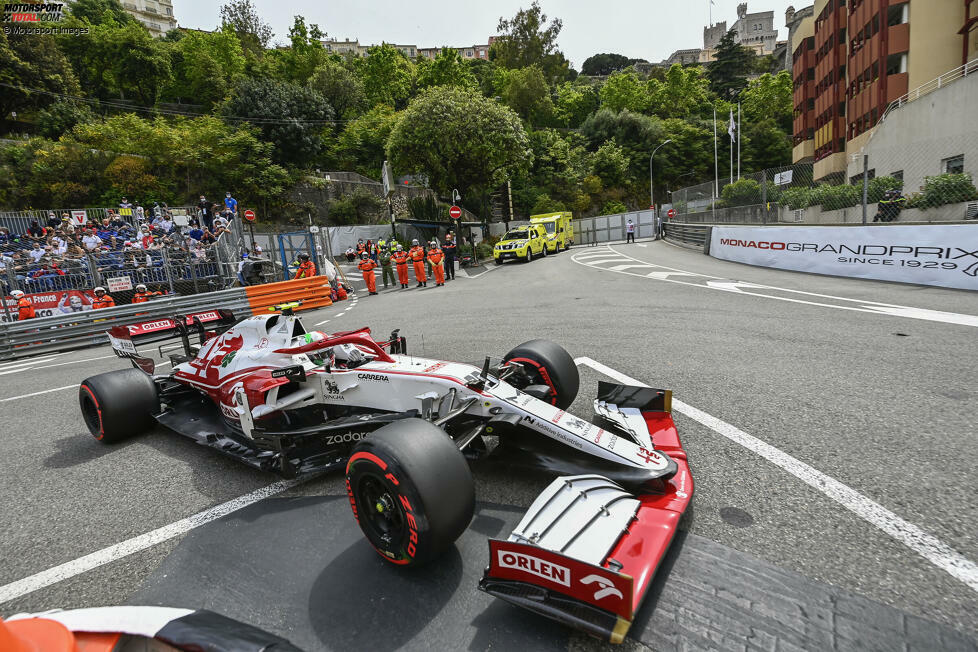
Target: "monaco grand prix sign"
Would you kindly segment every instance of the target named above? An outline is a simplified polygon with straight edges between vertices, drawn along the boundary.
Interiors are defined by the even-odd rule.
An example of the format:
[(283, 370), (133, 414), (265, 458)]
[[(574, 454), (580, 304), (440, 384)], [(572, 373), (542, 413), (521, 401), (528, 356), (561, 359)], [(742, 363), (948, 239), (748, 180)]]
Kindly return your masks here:
[(934, 225), (822, 227), (713, 227), (710, 243), (710, 255), (720, 259), (780, 269), (899, 282), (978, 290), (978, 224)]

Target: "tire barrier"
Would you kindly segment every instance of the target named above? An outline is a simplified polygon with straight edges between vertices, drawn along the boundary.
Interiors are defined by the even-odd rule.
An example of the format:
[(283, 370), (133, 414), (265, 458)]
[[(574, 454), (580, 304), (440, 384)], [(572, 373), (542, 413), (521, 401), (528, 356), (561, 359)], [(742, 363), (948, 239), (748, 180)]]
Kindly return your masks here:
[(328, 279), (324, 276), (314, 276), (307, 278), (257, 285), (244, 288), (251, 311), (255, 315), (265, 313), (268, 309), (280, 304), (295, 301), (303, 302), (296, 310), (307, 310), (325, 307), (332, 305), (330, 295), (331, 289)]

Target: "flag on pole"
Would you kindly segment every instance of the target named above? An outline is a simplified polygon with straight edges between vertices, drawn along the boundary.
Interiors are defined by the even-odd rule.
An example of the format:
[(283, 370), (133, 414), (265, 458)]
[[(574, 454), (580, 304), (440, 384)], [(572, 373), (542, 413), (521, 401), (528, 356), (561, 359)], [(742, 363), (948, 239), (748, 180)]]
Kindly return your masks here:
[(737, 125), (734, 118), (733, 112), (731, 106), (729, 120), (728, 133), (730, 137), (732, 142), (737, 142)]

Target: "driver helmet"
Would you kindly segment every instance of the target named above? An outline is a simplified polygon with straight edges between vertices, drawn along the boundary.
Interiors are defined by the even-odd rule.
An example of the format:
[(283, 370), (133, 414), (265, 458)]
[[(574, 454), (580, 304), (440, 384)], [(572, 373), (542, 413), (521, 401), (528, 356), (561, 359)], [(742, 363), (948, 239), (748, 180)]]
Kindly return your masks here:
[(320, 331), (311, 331), (297, 337), (301, 339), (303, 344), (307, 344), (324, 340), (328, 337), (324, 332)]
[(101, 286), (96, 286), (93, 291), (96, 296), (101, 296), (105, 294), (106, 292), (105, 288)]
[(135, 288), (137, 292), (146, 292), (148, 287), (144, 284), (138, 284)]
[(14, 298), (19, 299), (25, 295), (24, 291), (18, 290), (14, 290), (9, 294)]
[(309, 261), (310, 257), (308, 253), (300, 253), (298, 256), (299, 260), (305, 261)]

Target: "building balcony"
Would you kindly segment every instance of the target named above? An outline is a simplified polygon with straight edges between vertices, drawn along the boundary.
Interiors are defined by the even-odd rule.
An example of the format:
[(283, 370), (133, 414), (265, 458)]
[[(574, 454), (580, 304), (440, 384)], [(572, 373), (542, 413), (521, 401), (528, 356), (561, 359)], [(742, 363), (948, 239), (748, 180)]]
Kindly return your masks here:
[(909, 52), (909, 39), (910, 23), (902, 23), (904, 24), (895, 25), (888, 28), (888, 41), (887, 48), (888, 50), (887, 55), (905, 52)]
[(885, 103), (888, 104), (908, 93), (909, 73), (899, 73), (887, 75), (887, 89)]

